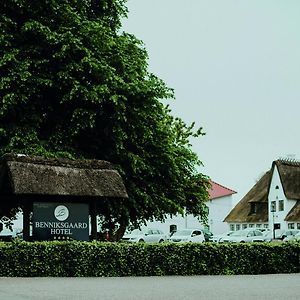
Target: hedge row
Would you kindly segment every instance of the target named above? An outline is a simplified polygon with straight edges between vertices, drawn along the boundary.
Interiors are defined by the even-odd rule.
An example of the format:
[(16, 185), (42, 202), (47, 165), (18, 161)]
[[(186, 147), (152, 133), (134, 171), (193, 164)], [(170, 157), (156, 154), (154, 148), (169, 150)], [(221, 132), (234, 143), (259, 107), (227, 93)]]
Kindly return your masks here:
[(229, 274), (259, 274), (282, 273), (298, 273), (300, 269), (300, 243), (260, 243), (238, 244), (220, 244), (208, 243), (200, 244), (194, 243), (176, 244), (172, 243), (152, 244), (135, 244), (92, 242), (19, 242), (0, 243), (0, 276), (36, 277), (47, 276), (55, 277), (84, 276), (146, 276), (169, 275), (206, 275)]

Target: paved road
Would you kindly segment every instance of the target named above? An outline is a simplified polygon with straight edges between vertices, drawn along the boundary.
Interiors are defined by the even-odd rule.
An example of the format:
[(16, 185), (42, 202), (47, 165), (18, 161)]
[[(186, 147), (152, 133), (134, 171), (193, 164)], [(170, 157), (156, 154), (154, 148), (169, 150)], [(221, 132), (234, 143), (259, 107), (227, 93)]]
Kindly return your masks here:
[(281, 275), (239, 276), (204, 276), (182, 277), (176, 276), (168, 277), (134, 277), (112, 278), (0, 278), (0, 300), (7, 300), (80, 300), (84, 299), (91, 300), (97, 299), (104, 300), (188, 300), (200, 299), (211, 300), (244, 300), (248, 299), (265, 300), (295, 300), (300, 299), (300, 274), (279, 274)]

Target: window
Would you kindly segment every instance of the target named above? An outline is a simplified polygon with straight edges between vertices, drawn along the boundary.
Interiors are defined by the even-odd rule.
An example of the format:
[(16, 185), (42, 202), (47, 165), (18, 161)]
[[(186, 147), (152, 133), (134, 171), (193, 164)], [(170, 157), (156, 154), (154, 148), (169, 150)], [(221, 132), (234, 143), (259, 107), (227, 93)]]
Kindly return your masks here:
[(257, 212), (257, 203), (252, 203), (254, 202), (250, 203), (250, 214), (256, 214)]
[(268, 229), (269, 227), (269, 225), (268, 224), (264, 224), (264, 228)]
[(230, 231), (234, 231), (235, 227), (234, 224), (230, 224)]
[(297, 229), (300, 229), (300, 223), (297, 223)]
[(284, 200), (279, 200), (279, 208), (278, 206), (279, 211), (284, 211)]
[(295, 224), (293, 223), (288, 223), (288, 229), (294, 229), (295, 228)]
[(276, 201), (271, 201), (271, 212), (276, 212)]
[(261, 228), (262, 226), (262, 224), (256, 224), (256, 228)]
[(261, 236), (264, 234), (259, 230), (255, 230), (254, 233), (255, 236)]
[(249, 228), (253, 228), (254, 226), (254, 224), (249, 224)]
[(242, 224), (242, 229), (246, 229), (247, 228), (247, 224)]
[(196, 236), (201, 235), (201, 231), (193, 231), (192, 234), (192, 236)]
[(236, 224), (236, 230), (240, 230), (240, 224)]
[(171, 226), (170, 224), (170, 229), (169, 230), (171, 234), (172, 234), (177, 231), (177, 225), (173, 224)]
[(280, 229), (281, 228), (281, 224), (279, 223), (275, 223), (273, 228), (275, 229), (273, 230)]

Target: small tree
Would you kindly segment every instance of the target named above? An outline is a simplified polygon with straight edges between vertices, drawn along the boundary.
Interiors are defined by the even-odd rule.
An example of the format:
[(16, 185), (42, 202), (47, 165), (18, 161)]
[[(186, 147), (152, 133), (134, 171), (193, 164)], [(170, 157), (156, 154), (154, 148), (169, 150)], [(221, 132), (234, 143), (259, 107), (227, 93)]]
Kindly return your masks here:
[(124, 180), (130, 198), (122, 203), (106, 202), (99, 213), (105, 215), (105, 222), (124, 224), (123, 228), (130, 222), (137, 225), (146, 220), (156, 219), (163, 220), (167, 214), (182, 212), (185, 206), (189, 212), (205, 219), (205, 201), (208, 197), (207, 189), (208, 183), (207, 177), (196, 171), (201, 164), (197, 156), (191, 149), (189, 138), (202, 136), (202, 129), (194, 130), (194, 124), (188, 125), (181, 120), (172, 116), (169, 108), (163, 104), (161, 100), (174, 97), (173, 91), (160, 79), (148, 72), (147, 54), (142, 42), (129, 33), (120, 32), (121, 18), (125, 17), (127, 12), (124, 0), (3, 0), (0, 9), (0, 72), (1, 76), (0, 89), (0, 154), (10, 152), (39, 155), (49, 157), (90, 158), (108, 160), (117, 166)]

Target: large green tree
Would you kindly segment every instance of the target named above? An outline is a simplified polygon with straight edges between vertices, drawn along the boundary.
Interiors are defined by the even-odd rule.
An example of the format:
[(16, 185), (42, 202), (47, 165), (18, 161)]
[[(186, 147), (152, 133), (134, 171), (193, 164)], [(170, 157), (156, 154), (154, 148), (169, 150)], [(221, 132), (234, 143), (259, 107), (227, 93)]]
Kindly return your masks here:
[(186, 207), (188, 211), (205, 219), (208, 179), (196, 170), (201, 164), (197, 156), (191, 149), (189, 138), (202, 136), (202, 130), (194, 130), (194, 124), (188, 125), (178, 118), (174, 118), (163, 100), (174, 96), (173, 92), (164, 82), (148, 71), (147, 54), (142, 42), (130, 34), (121, 32), (121, 22), (127, 13), (125, 0), (1, 0), (0, 9), (0, 155), (9, 152), (20, 153), (50, 157), (89, 158), (108, 160), (117, 166), (124, 180), (130, 199), (118, 204), (114, 202), (105, 204), (101, 212), (107, 220), (127, 225), (129, 221), (138, 224), (144, 220), (155, 218), (163, 220), (167, 213), (174, 214), (181, 211)]

